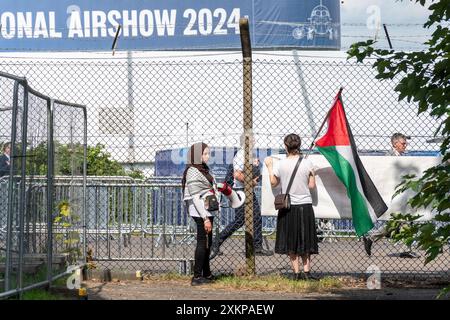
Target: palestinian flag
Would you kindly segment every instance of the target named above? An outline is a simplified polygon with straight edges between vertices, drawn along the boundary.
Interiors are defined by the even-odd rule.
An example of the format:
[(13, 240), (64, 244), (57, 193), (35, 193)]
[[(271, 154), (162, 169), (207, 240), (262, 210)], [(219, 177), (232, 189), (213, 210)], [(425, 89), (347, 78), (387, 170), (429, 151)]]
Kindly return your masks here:
[(336, 97), (335, 101), (328, 115), (328, 128), (326, 134), (316, 142), (319, 152), (329, 161), (337, 176), (347, 189), (347, 194), (351, 202), (353, 225), (358, 236), (362, 236), (374, 227), (374, 223), (388, 208), (379, 193), (366, 171), (357, 153), (357, 150), (352, 133), (345, 114), (341, 97), (341, 90)]

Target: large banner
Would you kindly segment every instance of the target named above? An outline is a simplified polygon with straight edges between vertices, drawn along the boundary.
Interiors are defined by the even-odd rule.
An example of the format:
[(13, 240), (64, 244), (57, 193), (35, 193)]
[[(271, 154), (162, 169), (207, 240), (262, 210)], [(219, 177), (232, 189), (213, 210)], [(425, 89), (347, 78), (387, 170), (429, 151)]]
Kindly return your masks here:
[(0, 8), (0, 51), (103, 51), (110, 50), (119, 25), (122, 27), (117, 50), (186, 50), (237, 49), (241, 47), (239, 32), (239, 18), (249, 17), (252, 44), (254, 48), (283, 48), (292, 47), (299, 48), (340, 49), (340, 13), (339, 0), (307, 0), (303, 1), (285, 0), (270, 1), (266, 0), (167, 0), (163, 1), (157, 0), (43, 0), (39, 1), (25, 0), (2, 0)]
[[(391, 214), (396, 212), (407, 213), (414, 213), (422, 216), (421, 220), (430, 220), (433, 216), (433, 211), (426, 209), (412, 210), (407, 201), (415, 194), (410, 190), (405, 192), (393, 198), (395, 188), (401, 181), (403, 175), (412, 174), (420, 175), (427, 169), (442, 162), (440, 157), (426, 156), (404, 156), (400, 157), (388, 156), (360, 156), (361, 160), (365, 168), (384, 200), (388, 206), (388, 210), (384, 215), (380, 217), (380, 220), (388, 220)], [(315, 168), (317, 189), (313, 192), (313, 206), (316, 218), (329, 218), (333, 219), (352, 218), (350, 201), (346, 193), (345, 187), (335, 174), (328, 161), (321, 155), (310, 155), (309, 158), (313, 163)], [(277, 212), (273, 205), (274, 195), (280, 192), (279, 188), (271, 189), (267, 171), (265, 164), (263, 168), (261, 209), (263, 215), (276, 216)], [(280, 159), (285, 156), (279, 154), (276, 158)], [(278, 160), (274, 160), (274, 165), (278, 165)]]

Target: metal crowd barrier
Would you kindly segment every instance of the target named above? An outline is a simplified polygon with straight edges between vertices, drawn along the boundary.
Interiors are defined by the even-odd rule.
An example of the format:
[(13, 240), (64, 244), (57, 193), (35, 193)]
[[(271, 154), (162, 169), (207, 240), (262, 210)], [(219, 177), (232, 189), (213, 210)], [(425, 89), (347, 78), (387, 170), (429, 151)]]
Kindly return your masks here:
[[(192, 267), (196, 237), (195, 225), (187, 213), (182, 199), (181, 186), (170, 179), (161, 178), (135, 182), (127, 178), (99, 177), (89, 177), (86, 186), (86, 224), (84, 229), (81, 223), (70, 230), (79, 234), (85, 234), (80, 243), (90, 253), (89, 257), (97, 264), (108, 268), (115, 267), (129, 271), (147, 268), (164, 272), (177, 269), (183, 273), (189, 273)], [(362, 242), (357, 241), (351, 220), (317, 219), (321, 251), (314, 265), (324, 272), (338, 273), (344, 270), (348, 273), (359, 272), (370, 260), (365, 254)], [(384, 272), (409, 272), (413, 275), (418, 275), (420, 268), (420, 261), (402, 259), (397, 257), (404, 249), (402, 245), (382, 241), (376, 245), (378, 263)], [(241, 227), (233, 236), (233, 240), (227, 240), (224, 257), (214, 260), (214, 269), (228, 272), (237, 265), (244, 255), (244, 233)], [(55, 204), (69, 197), (75, 201), (82, 199), (82, 179), (75, 178), (70, 181), (63, 177), (55, 177), (54, 194)], [(28, 218), (30, 229), (25, 229), (30, 236), (27, 244), (31, 249), (39, 245), (39, 236), (46, 233), (46, 215), (38, 210), (33, 210), (37, 214)], [(263, 217), (263, 233), (266, 245), (273, 249), (276, 224), (276, 217)], [(219, 232), (234, 219), (234, 210), (227, 206), (227, 202), (223, 198), (222, 209), (214, 232)], [(265, 272), (273, 272), (284, 265), (282, 256), (274, 255), (258, 266)], [(446, 273), (442, 269), (442, 262), (449, 258), (447, 253), (432, 266), (421, 272), (439, 277), (445, 277)], [(46, 203), (42, 191), (43, 183), (35, 183), (33, 190), (33, 205), (37, 208)], [(54, 235), (63, 234), (68, 230), (56, 227), (52, 230)], [(55, 254), (63, 250), (55, 244)], [(381, 227), (385, 222), (378, 221), (375, 228)], [(0, 230), (4, 230), (4, 223), (0, 223)]]
[[(191, 218), (187, 214), (179, 181), (168, 178), (147, 179), (138, 183), (110, 178), (106, 179), (89, 177), (86, 188), (86, 223), (87, 245), (91, 247), (95, 254), (94, 258), (100, 260), (128, 260), (132, 259), (149, 260), (167, 259), (167, 254), (170, 250), (171, 258), (177, 260), (186, 256), (184, 251), (179, 258), (171, 253), (179, 251), (174, 247), (192, 246), (195, 241), (196, 230)], [(218, 233), (234, 220), (234, 209), (229, 207), (226, 199), (222, 197), (220, 213), (216, 223), (214, 233)], [(334, 221), (336, 237), (355, 236), (348, 221)], [(276, 217), (262, 216), (263, 236), (267, 237), (273, 235), (276, 229)], [(55, 183), (56, 199), (64, 199), (65, 190), (70, 186), (57, 179)], [(143, 246), (145, 242), (149, 251), (135, 249), (131, 240), (133, 238), (149, 238), (151, 241), (137, 241), (137, 246)], [(235, 232), (234, 236), (244, 236), (244, 231), (242, 227)], [(256, 194), (260, 198), (260, 191), (257, 187)]]

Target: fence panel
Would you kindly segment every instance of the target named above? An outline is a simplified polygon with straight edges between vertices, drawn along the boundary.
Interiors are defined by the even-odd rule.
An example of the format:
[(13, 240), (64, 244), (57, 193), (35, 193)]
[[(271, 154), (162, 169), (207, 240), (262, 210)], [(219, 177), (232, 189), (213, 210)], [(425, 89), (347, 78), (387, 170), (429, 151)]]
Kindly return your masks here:
[[(29, 82), (40, 91), (59, 99), (74, 101), (87, 106), (88, 128), (87, 145), (103, 144), (112, 157), (129, 169), (141, 169), (148, 179), (145, 183), (123, 178), (90, 177), (86, 191), (86, 247), (103, 267), (162, 271), (179, 270), (179, 260), (191, 260), (195, 243), (195, 227), (186, 215), (179, 188), (180, 172), (184, 166), (184, 150), (194, 142), (203, 141), (213, 147), (226, 148), (229, 154), (213, 156), (210, 165), (218, 180), (223, 180), (223, 166), (231, 163), (234, 153), (239, 146), (242, 127), (242, 60), (215, 60), (210, 58), (142, 60), (130, 58), (109, 60), (79, 59), (32, 61), (16, 61), (0, 60), (2, 70), (26, 76)], [(255, 134), (255, 147), (262, 151), (283, 149), (282, 140), (287, 133), (296, 132), (302, 137), (302, 148), (307, 150), (339, 87), (344, 86), (343, 98), (349, 122), (360, 153), (382, 154), (390, 148), (390, 136), (395, 132), (402, 132), (411, 136), (409, 151), (436, 154), (438, 146), (428, 142), (438, 125), (436, 120), (424, 114), (417, 115), (418, 107), (413, 102), (399, 101), (394, 89), (399, 81), (378, 81), (370, 65), (306, 59), (295, 55), (292, 57), (253, 61), (253, 130)], [(314, 271), (352, 274), (365, 272), (371, 264), (376, 263), (383, 272), (415, 275), (422, 274), (448, 277), (448, 249), (434, 262), (423, 267), (422, 259), (399, 257), (406, 248), (383, 240), (375, 244), (372, 257), (366, 257), (362, 242), (356, 240), (350, 220), (332, 221), (333, 230), (326, 230), (318, 256), (313, 257)], [(77, 165), (79, 157), (74, 155), (73, 148), (80, 140), (67, 141), (72, 129), (76, 138), (80, 130), (76, 123), (67, 122), (62, 111), (61, 119), (54, 122), (62, 124), (60, 136), (55, 141), (55, 172)], [(243, 231), (239, 229), (222, 246), (223, 253), (212, 260), (213, 269), (219, 272), (238, 272), (245, 260)], [(281, 256), (257, 256), (257, 273), (282, 272), (290, 269), (288, 258)], [(264, 238), (264, 248), (273, 250), (276, 219), (263, 217), (260, 221)], [(170, 153), (171, 174), (176, 177), (157, 176), (157, 156), (161, 151)], [(225, 207), (216, 221), (216, 235), (235, 218), (235, 211)], [(65, 188), (56, 189), (55, 208), (68, 193), (80, 194), (75, 186)], [(64, 146), (72, 144), (72, 163), (64, 163), (56, 158), (64, 151)], [(255, 192), (260, 202), (258, 187)], [(260, 152), (261, 161), (265, 154)]]
[[(52, 134), (54, 154), (54, 163), (53, 168), (56, 178), (54, 182), (53, 201), (54, 210), (52, 251), (54, 255), (65, 256), (68, 265), (84, 265), (86, 258), (86, 254), (84, 242), (85, 237), (86, 187), (87, 153), (86, 136), (87, 120), (85, 107), (56, 100), (53, 105), (53, 127)], [(62, 271), (54, 270), (55, 274)]]
[[(8, 164), (2, 169), (0, 179), (1, 202), (0, 209), (0, 297), (18, 294), (38, 286), (50, 285), (55, 278), (66, 274), (67, 264), (84, 264), (83, 254), (77, 261), (71, 261), (67, 254), (53, 250), (54, 229), (59, 227), (53, 215), (54, 204), (53, 167), (53, 141), (52, 100), (29, 86), (26, 80), (0, 72), (0, 96), (2, 117), (0, 123), (0, 131), (2, 138), (2, 157), (8, 154), (5, 147), (10, 146), (9, 160), (4, 163)], [(85, 140), (86, 134), (85, 108), (78, 106), (83, 115), (77, 125), (82, 127), (81, 138), (83, 150), (86, 144)], [(81, 154), (82, 170), (76, 173), (81, 176), (85, 175), (85, 153)], [(72, 230), (65, 228), (60, 234), (65, 238), (69, 238)], [(81, 205), (80, 218), (84, 217), (84, 205)], [(68, 105), (60, 101), (58, 105)], [(81, 201), (86, 197), (81, 193)], [(83, 189), (84, 185), (80, 184), (79, 189)], [(83, 248), (78, 245), (77, 251)], [(83, 225), (81, 220), (78, 228)], [(69, 195), (70, 201), (74, 195)], [(80, 243), (81, 236), (76, 243)], [(66, 179), (70, 183), (72, 179)]]

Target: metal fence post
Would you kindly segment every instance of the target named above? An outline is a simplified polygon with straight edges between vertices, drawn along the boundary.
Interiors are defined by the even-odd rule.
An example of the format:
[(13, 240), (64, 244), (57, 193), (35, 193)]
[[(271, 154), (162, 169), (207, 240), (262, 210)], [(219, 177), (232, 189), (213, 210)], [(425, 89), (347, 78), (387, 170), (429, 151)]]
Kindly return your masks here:
[(52, 275), (53, 247), (53, 207), (54, 187), (53, 183), (54, 167), (53, 130), (53, 120), (54, 100), (52, 99), (47, 101), (47, 119), (48, 123), (47, 134), (47, 159), (48, 163), (47, 170), (47, 226), (48, 230), (47, 243), (47, 279), (51, 285)]
[(240, 18), (240, 29), (243, 58), (243, 124), (245, 137), (244, 148), (244, 190), (246, 198), (245, 203), (245, 230), (246, 274), (255, 274), (254, 236), (253, 209), (253, 196), (252, 161), (253, 155), (252, 148), (253, 142), (252, 127), (253, 123), (252, 114), (252, 65), (251, 48), (248, 18)]
[(20, 185), (19, 208), (18, 212), (19, 218), (19, 239), (18, 282), (18, 286), (20, 290), (20, 298), (22, 297), (23, 291), (21, 290), (23, 287), (23, 275), (24, 253), (24, 239), (25, 235), (24, 230), (24, 220), (26, 212), (26, 206), (28, 201), (27, 196), (26, 188), (27, 166), (27, 144), (28, 106), (28, 86), (26, 81), (24, 81), (23, 86), (24, 90), (23, 95), (24, 95), (23, 106), (24, 107), (22, 121), (22, 134), (21, 167), (21, 181)]
[(83, 227), (82, 225), (83, 231), (83, 262), (87, 262), (87, 220), (86, 216), (87, 208), (87, 191), (86, 193), (87, 185), (87, 111), (86, 107), (83, 107), (83, 137), (83, 187), (82, 185), (83, 191), (83, 202), (82, 219)]
[(11, 143), (10, 166), (10, 171), (8, 193), (8, 201), (7, 220), (6, 243), (6, 250), (5, 273), (5, 292), (10, 291), (11, 264), (12, 237), (13, 211), (13, 201), (14, 179), (13, 171), (15, 167), (16, 148), (15, 148), (17, 136), (17, 125), (18, 105), (18, 101), (19, 81), (15, 81), (14, 84), (13, 95), (12, 126), (11, 133), (12, 131)]

